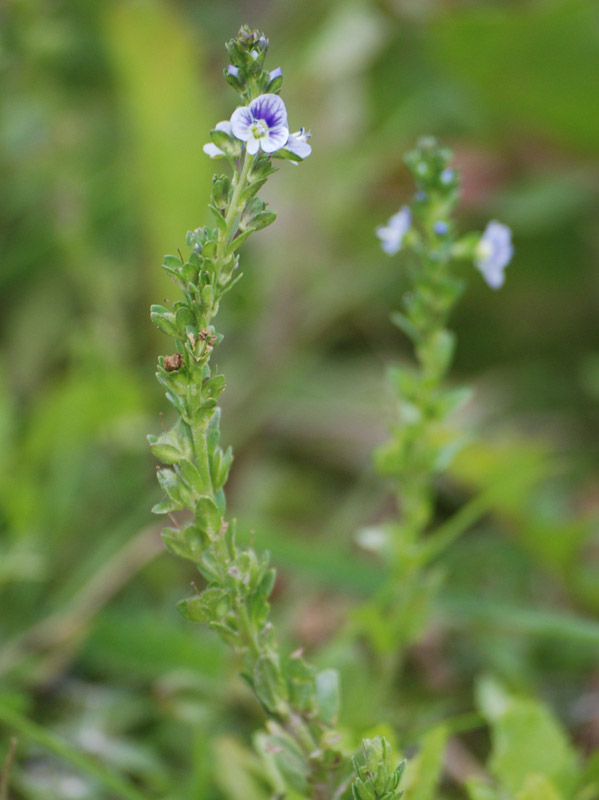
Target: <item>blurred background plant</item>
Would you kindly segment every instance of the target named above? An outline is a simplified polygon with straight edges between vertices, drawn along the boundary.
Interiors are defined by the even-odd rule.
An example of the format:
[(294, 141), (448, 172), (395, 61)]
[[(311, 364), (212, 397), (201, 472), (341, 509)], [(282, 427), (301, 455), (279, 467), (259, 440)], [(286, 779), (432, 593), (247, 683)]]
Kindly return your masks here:
[[(496, 797), (483, 781), (485, 760), (505, 791), (524, 800), (575, 796), (573, 751), (532, 697), (547, 701), (582, 754), (599, 745), (598, 427), (599, 363), (597, 300), (599, 108), (595, 100), (599, 58), (594, 0), (320, 2), (87, 2), (7, 0), (0, 7), (0, 226), (1, 234), (0, 511), (0, 749), (7, 754), (15, 729), (20, 741), (11, 773), (11, 799), (128, 797), (122, 786), (107, 786), (98, 764), (143, 786), (146, 797), (266, 799), (264, 774), (247, 744), (261, 712), (237, 676), (237, 666), (210, 634), (187, 625), (174, 610), (182, 588), (195, 574), (164, 554), (147, 508), (160, 497), (145, 439), (164, 403), (151, 371), (161, 344), (146, 312), (151, 302), (174, 294), (157, 266), (188, 230), (205, 223), (213, 164), (201, 151), (208, 129), (231, 112), (222, 81), (223, 44), (243, 21), (265, 30), (272, 41), (270, 63), (284, 65), (286, 103), (312, 127), (314, 152), (300, 171), (278, 175), (265, 192), (279, 212), (278, 222), (245, 250), (243, 287), (231, 294), (222, 314), (220, 359), (226, 368), (222, 437), (236, 452), (228, 499), (245, 537), (254, 529), (280, 569), (272, 609), (291, 649), (301, 641), (314, 663), (341, 666), (345, 733), (350, 740), (384, 733), (406, 755), (423, 745), (406, 773), (408, 800), (463, 797), (465, 780), (477, 800)], [(387, 437), (395, 403), (383, 377), (387, 363), (410, 360), (410, 346), (387, 319), (407, 286), (402, 269), (380, 254), (374, 231), (412, 191), (401, 157), (423, 131), (437, 135), (452, 147), (463, 176), (463, 229), (500, 217), (514, 229), (517, 251), (502, 292), (492, 295), (476, 273), (452, 320), (459, 341), (453, 380), (476, 383), (475, 397), (462, 411), (462, 424), (477, 437), (440, 484), (435, 516), (440, 522), (480, 491), (506, 486), (444, 556), (445, 581), (427, 629), (409, 649), (393, 706), (379, 696), (365, 649), (352, 636), (352, 612), (380, 583), (383, 571), (358, 546), (355, 533), (388, 517), (393, 498), (371, 467), (371, 451)], [(521, 732), (513, 751), (520, 754), (533, 724), (546, 732), (548, 761), (532, 770), (546, 777), (529, 778), (505, 750), (505, 730)], [(586, 779), (586, 800), (599, 796), (596, 762)], [(479, 684), (475, 708), (472, 682), (484, 672), (496, 676)], [(445, 750), (442, 788), (434, 789)]]

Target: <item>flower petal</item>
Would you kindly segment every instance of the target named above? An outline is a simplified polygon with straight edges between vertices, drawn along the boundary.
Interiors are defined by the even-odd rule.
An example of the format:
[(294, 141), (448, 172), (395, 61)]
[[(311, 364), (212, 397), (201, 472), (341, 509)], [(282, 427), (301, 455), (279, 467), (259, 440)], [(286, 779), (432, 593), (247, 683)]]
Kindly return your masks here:
[(401, 249), (403, 239), (410, 227), (411, 223), (411, 214), (410, 210), (407, 206), (403, 206), (399, 211), (390, 218), (386, 226), (378, 226), (375, 232), (381, 242), (381, 247), (386, 254), (393, 255)]
[(248, 140), (246, 145), (248, 154), (252, 155), (256, 155), (259, 149), (260, 145), (260, 140), (256, 139), (256, 138), (252, 136)]
[(218, 122), (215, 126), (215, 129), (223, 132), (229, 135), (232, 133), (231, 128), (231, 122), (228, 120)]
[(260, 96), (251, 102), (249, 106), (249, 110), (254, 120), (263, 120), (270, 128), (287, 127), (287, 113), (285, 105), (283, 101), (278, 95), (272, 93), (268, 93)]
[(484, 279), (491, 288), (498, 289), (504, 282), (504, 270), (511, 260), (514, 250), (511, 240), (511, 230), (503, 224), (493, 220), (489, 222), (477, 246), (477, 255), (475, 259), (475, 265), (482, 274)]
[(296, 155), (302, 160), (306, 158), (311, 154), (312, 150), (311, 146), (306, 142), (306, 134), (299, 133), (290, 134), (287, 142), (285, 146), (285, 149)]
[(264, 137), (262, 137), (259, 141), (263, 151), (268, 153), (272, 153), (280, 149), (286, 145), (289, 137), (289, 130), (283, 126), (269, 131)]
[(252, 115), (248, 107), (238, 107), (233, 113), (230, 120), (231, 132), (235, 137), (243, 141), (248, 141), (252, 135), (251, 130), (253, 122)]
[(208, 143), (203, 146), (203, 151), (212, 158), (225, 157), (225, 153), (213, 143)]

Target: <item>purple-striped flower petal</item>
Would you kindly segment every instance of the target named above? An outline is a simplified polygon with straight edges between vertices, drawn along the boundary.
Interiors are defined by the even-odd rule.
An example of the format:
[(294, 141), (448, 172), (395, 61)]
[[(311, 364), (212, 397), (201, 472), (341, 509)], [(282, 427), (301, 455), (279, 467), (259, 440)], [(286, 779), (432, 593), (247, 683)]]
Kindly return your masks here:
[(239, 107), (232, 114), (230, 122), (232, 134), (237, 138), (243, 141), (248, 141), (252, 135), (251, 132), (253, 121), (252, 115), (248, 107)]
[(286, 127), (281, 127), (276, 129), (272, 129), (268, 134), (259, 140), (261, 146), (264, 152), (269, 153), (273, 153), (285, 146), (289, 137), (289, 131)]
[(249, 109), (254, 119), (263, 121), (267, 124), (269, 128), (287, 127), (287, 113), (285, 105), (282, 99), (276, 94), (269, 93), (260, 96), (250, 103)]

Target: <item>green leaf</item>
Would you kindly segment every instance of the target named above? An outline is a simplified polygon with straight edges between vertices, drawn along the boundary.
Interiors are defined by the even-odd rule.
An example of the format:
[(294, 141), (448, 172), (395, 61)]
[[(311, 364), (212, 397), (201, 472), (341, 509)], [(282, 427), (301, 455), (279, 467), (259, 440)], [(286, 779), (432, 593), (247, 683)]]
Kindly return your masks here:
[(241, 152), (241, 142), (234, 137), (229, 135), (224, 131), (214, 129), (210, 131), (210, 137), (213, 143), (225, 153), (233, 158), (237, 157)]
[(255, 231), (263, 229), (271, 224), (276, 220), (277, 214), (272, 210), (265, 210), (265, 211), (253, 218), (251, 222), (252, 231)]
[(422, 388), (422, 378), (413, 368), (394, 366), (389, 368), (388, 373), (390, 381), (392, 382), (397, 393), (405, 400), (414, 402), (419, 396)]
[(315, 678), (318, 701), (320, 709), (320, 719), (326, 723), (332, 725), (336, 724), (339, 712), (340, 702), (339, 676), (336, 669), (327, 669), (317, 673)]
[(219, 736), (214, 739), (214, 762), (213, 769), (214, 781), (219, 790), (218, 796), (231, 800), (266, 800), (267, 796), (264, 789), (261, 766), (257, 757), (249, 748), (231, 736)]
[(220, 408), (217, 408), (210, 418), (206, 433), (206, 441), (208, 453), (212, 453), (218, 445), (220, 437), (220, 423), (221, 413)]
[(466, 782), (465, 786), (468, 793), (469, 800), (499, 800), (497, 790), (488, 783), (488, 782), (477, 779), (471, 779)]
[(189, 459), (192, 454), (192, 448), (191, 433), (189, 427), (185, 422), (179, 420), (174, 427), (157, 437), (149, 434), (147, 437), (152, 452), (157, 459), (163, 463), (168, 464), (173, 464), (184, 459)]
[(223, 374), (219, 374), (204, 380), (202, 387), (202, 392), (203, 396), (212, 399), (217, 399), (226, 387), (226, 380)]
[(443, 375), (447, 370), (452, 360), (455, 349), (456, 337), (451, 331), (443, 329), (437, 331), (431, 336), (427, 338), (418, 346), (419, 356), (428, 367), (433, 369), (437, 375)]
[(302, 800), (311, 794), (307, 779), (309, 772), (305, 757), (299, 748), (296, 741), (292, 738), (278, 725), (271, 723), (269, 725), (270, 735), (259, 733), (254, 738), (255, 745), (263, 760), (275, 789), (288, 800)]
[(187, 487), (195, 494), (202, 494), (206, 489), (204, 481), (198, 470), (192, 462), (188, 460), (180, 460), (175, 465), (175, 470), (184, 482)]
[(209, 208), (216, 222), (219, 231), (223, 233), (227, 233), (227, 223), (223, 215), (222, 210), (211, 204), (209, 204)]
[(164, 333), (170, 336), (177, 337), (177, 328), (175, 322), (175, 315), (167, 309), (159, 305), (152, 305), (150, 309), (150, 317), (153, 324)]
[(176, 255), (166, 255), (163, 260), (163, 265), (167, 270), (172, 271), (178, 271), (182, 264), (180, 257)]
[(453, 413), (469, 402), (473, 395), (473, 391), (472, 387), (458, 387), (443, 391), (437, 396), (437, 401), (439, 408), (440, 416), (444, 417)]
[(263, 179), (256, 180), (249, 184), (241, 194), (240, 197), (240, 204), (244, 205), (250, 200), (251, 200), (267, 181), (267, 178), (261, 178)]
[(445, 726), (440, 726), (433, 729), (424, 737), (421, 749), (417, 757), (408, 763), (406, 771), (406, 781), (408, 785), (405, 792), (405, 800), (434, 800), (437, 796), (437, 790), (442, 771), (443, 760), (448, 736)]
[(229, 245), (227, 251), (227, 256), (232, 255), (239, 246), (244, 243), (247, 238), (253, 233), (253, 229), (240, 232), (235, 236)]
[(205, 536), (193, 523), (189, 523), (182, 528), (167, 527), (162, 532), (162, 538), (166, 548), (174, 555), (195, 562), (199, 559), (206, 544)]
[(166, 468), (158, 469), (157, 476), (158, 480), (162, 488), (178, 509), (189, 508), (193, 508), (195, 501), (193, 494), (178, 477), (173, 470)]
[(264, 707), (271, 713), (285, 713), (287, 706), (288, 694), (286, 685), (282, 677), (278, 659), (274, 654), (261, 654), (255, 663), (253, 674), (253, 687), (257, 697)]
[(187, 411), (183, 402), (181, 398), (173, 392), (169, 391), (165, 392), (165, 397), (171, 404), (179, 414), (179, 415), (185, 419), (187, 419)]
[(314, 667), (306, 662), (299, 654), (294, 654), (288, 659), (286, 671), (287, 681), (291, 702), (294, 708), (302, 712), (309, 712), (313, 711), (316, 698), (316, 675)]
[(478, 689), (478, 702), (481, 711), (490, 722), (492, 737), (492, 753), (489, 765), (492, 772), (509, 793), (515, 794), (522, 788), (529, 775), (536, 774), (550, 779), (560, 791), (569, 797), (578, 783), (578, 759), (562, 728), (548, 708), (533, 699), (512, 697), (495, 681), (488, 679), (480, 682)]
[(417, 328), (413, 324), (405, 315), (395, 310), (390, 316), (392, 323), (405, 333), (412, 342), (417, 342), (420, 335)]
[(214, 501), (210, 496), (203, 496), (198, 499), (196, 506), (196, 522), (199, 528), (211, 538), (215, 537), (220, 533), (223, 523), (221, 514)]
[(224, 453), (220, 447), (216, 448), (211, 457), (210, 464), (211, 475), (214, 489), (218, 490), (222, 488), (226, 482), (233, 459), (233, 454), (232, 449), (230, 445)]
[(224, 590), (217, 588), (207, 588), (200, 595), (192, 596), (183, 600), (178, 603), (177, 607), (182, 616), (188, 621), (205, 623), (212, 622), (218, 622), (226, 615), (230, 607), (230, 602), (227, 594)]
[(526, 780), (523, 788), (516, 796), (515, 800), (563, 800), (563, 796), (558, 792), (553, 784), (545, 777), (541, 775), (529, 775)]

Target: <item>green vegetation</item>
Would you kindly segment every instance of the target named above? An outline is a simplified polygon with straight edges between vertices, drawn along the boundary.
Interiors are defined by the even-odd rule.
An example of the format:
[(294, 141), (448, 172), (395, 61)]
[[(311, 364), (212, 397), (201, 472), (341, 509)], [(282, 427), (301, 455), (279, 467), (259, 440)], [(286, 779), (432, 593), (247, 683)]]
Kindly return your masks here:
[[(215, 120), (230, 117), (232, 97), (222, 86), (223, 44), (244, 20), (269, 32), (271, 66), (283, 65), (288, 109), (312, 128), (314, 153), (299, 169), (287, 164), (263, 192), (279, 213), (278, 222), (244, 247), (243, 282), (228, 294), (219, 318), (218, 367), (228, 375), (220, 437), (236, 454), (226, 496), (240, 545), (269, 551), (279, 574), (270, 605), (282, 648), (288, 654), (300, 646), (318, 671), (340, 670), (342, 750), (357, 753), (364, 737), (372, 748), (355, 759), (360, 770), (370, 759), (390, 788), (396, 780), (381, 738), (408, 760), (400, 784), (407, 800), (596, 800), (599, 796), (597, 681), (599, 606), (597, 510), (599, 360), (596, 300), (598, 109), (593, 77), (599, 68), (592, 0), (469, 3), (345, 2), (265, 4), (252, 20), (239, 2), (56, 2), (9, 0), (0, 10), (0, 213), (3, 311), (0, 386), (0, 763), (1, 800), (169, 798), (176, 800), (269, 800), (274, 775), (264, 765), (263, 711), (239, 676), (240, 662), (210, 631), (182, 620), (175, 607), (198, 571), (164, 551), (148, 508), (161, 499), (144, 433), (158, 430), (163, 401), (151, 368), (164, 347), (146, 315), (149, 304), (175, 298), (172, 284), (156, 267), (187, 231), (211, 222), (207, 208), (214, 165), (201, 149)], [(516, 254), (501, 292), (492, 293), (475, 272), (451, 319), (459, 341), (449, 385), (474, 384), (475, 396), (460, 412), (459, 427), (471, 440), (437, 481), (425, 556), (438, 580), (419, 632), (409, 632), (400, 670), (383, 673), (364, 632), (365, 611), (388, 572), (362, 545), (364, 529), (377, 528), (394, 513), (390, 489), (375, 472), (371, 453), (386, 440), (397, 411), (385, 367), (412, 363), (410, 341), (388, 321), (409, 285), (400, 257), (391, 261), (380, 252), (373, 230), (413, 191), (401, 157), (425, 131), (450, 144), (463, 177), (459, 228), (481, 230), (489, 217), (501, 219), (515, 230)]]

